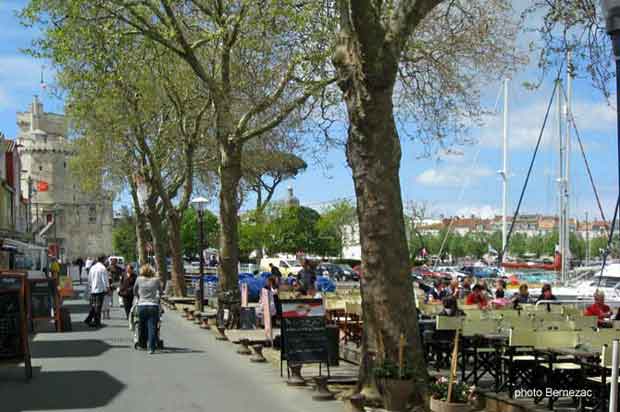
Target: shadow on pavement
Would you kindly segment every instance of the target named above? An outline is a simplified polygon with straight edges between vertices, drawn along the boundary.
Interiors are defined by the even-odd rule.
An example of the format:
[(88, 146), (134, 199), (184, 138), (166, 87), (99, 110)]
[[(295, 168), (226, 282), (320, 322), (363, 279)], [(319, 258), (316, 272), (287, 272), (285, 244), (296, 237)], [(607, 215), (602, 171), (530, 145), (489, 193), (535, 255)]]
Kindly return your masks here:
[(35, 341), (31, 343), (32, 358), (52, 358), (75, 357), (92, 357), (99, 356), (108, 350), (114, 348), (126, 348), (126, 345), (111, 345), (101, 340), (89, 339), (82, 340), (43, 341)]
[(165, 347), (164, 349), (159, 351), (155, 352), (155, 354), (181, 354), (200, 353), (205, 353), (204, 351), (185, 348)]
[(65, 304), (65, 305), (69, 310), (72, 316), (72, 318), (77, 316), (81, 316), (83, 314), (85, 318), (88, 313), (90, 309), (90, 305), (88, 304), (81, 303), (77, 304)]
[(125, 385), (107, 373), (100, 371), (61, 371), (39, 372), (35, 370), (33, 378), (29, 384), (24, 383), (13, 380), (0, 386), (0, 396), (3, 412), (18, 412), (22, 411), (91, 409), (104, 407), (121, 392), (125, 389)]

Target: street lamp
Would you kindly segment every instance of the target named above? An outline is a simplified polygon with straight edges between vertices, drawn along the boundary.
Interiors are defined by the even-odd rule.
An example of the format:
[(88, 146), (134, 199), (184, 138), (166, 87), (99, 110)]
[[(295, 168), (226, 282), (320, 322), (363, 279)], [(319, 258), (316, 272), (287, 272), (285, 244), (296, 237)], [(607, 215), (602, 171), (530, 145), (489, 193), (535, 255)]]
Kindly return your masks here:
[[(612, 46), (616, 62), (616, 97), (617, 125), (618, 129), (616, 133), (620, 132), (620, 0), (602, 0), (602, 6), (604, 18), (605, 18), (606, 30), (612, 41)], [(618, 137), (618, 157), (619, 187), (619, 197), (620, 195), (620, 134)]]
[(201, 312), (203, 311), (204, 299), (204, 256), (203, 252), (205, 248), (204, 243), (204, 233), (203, 226), (204, 216), (204, 212), (208, 203), (207, 199), (203, 197), (198, 197), (191, 201), (192, 205), (196, 210), (198, 214), (199, 222), (199, 243), (200, 267), (199, 290), (197, 294), (196, 294), (198, 302), (197, 308)]

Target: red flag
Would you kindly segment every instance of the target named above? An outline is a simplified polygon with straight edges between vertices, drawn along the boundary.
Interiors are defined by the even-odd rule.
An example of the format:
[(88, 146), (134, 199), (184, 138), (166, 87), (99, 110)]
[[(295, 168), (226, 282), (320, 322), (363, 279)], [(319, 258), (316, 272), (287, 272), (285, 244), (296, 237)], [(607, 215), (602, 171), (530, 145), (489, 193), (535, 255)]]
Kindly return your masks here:
[(48, 191), (49, 187), (48, 183), (44, 181), (38, 181), (37, 184), (37, 191), (40, 192), (44, 192)]

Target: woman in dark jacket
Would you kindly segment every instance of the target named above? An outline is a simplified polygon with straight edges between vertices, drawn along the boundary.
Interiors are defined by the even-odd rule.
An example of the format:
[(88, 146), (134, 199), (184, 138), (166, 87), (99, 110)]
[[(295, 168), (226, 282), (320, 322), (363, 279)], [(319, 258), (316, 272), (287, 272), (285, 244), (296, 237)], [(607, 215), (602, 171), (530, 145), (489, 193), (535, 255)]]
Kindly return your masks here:
[(119, 293), (123, 300), (123, 304), (126, 314), (127, 320), (128, 318), (133, 304), (134, 296), (134, 287), (137, 277), (132, 265), (128, 265), (125, 273), (122, 278)]

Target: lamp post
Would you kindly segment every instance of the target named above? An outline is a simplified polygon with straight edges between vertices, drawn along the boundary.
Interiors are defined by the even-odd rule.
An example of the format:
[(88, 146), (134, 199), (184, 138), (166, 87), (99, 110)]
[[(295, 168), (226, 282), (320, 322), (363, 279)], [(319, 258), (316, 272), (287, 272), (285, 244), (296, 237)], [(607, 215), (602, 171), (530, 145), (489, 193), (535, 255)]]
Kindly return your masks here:
[[(620, 0), (602, 0), (602, 6), (604, 18), (605, 18), (606, 30), (611, 39), (613, 51), (616, 63), (616, 95), (617, 133), (620, 132)], [(618, 151), (619, 195), (620, 197), (620, 135), (618, 135)]]
[[(603, 0), (602, 5), (606, 26), (606, 31), (611, 38), (613, 51), (616, 63), (616, 95), (617, 133), (620, 133), (620, 0)], [(609, 410), (616, 411), (618, 404), (618, 366), (619, 350), (618, 340), (614, 340), (613, 344), (612, 359), (612, 380), (610, 393)], [(620, 200), (620, 135), (618, 135), (618, 182), (619, 188), (618, 195)], [(612, 225), (612, 232), (609, 239), (612, 239), (614, 229)], [(605, 265), (605, 256), (603, 263), (602, 275)]]
[(203, 197), (199, 197), (192, 200), (191, 203), (198, 213), (199, 225), (199, 256), (200, 260), (199, 269), (200, 273), (199, 284), (199, 292), (196, 294), (198, 302), (197, 309), (201, 312), (203, 311), (204, 299), (204, 254), (203, 252), (205, 248), (204, 243), (204, 232), (203, 227), (204, 215), (204, 211), (209, 200)]

